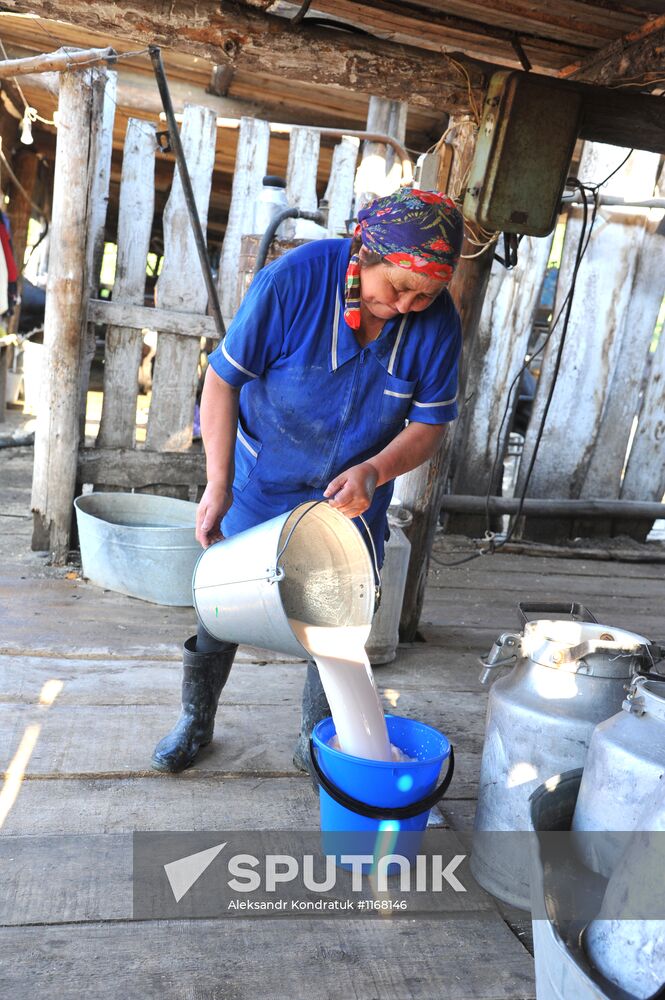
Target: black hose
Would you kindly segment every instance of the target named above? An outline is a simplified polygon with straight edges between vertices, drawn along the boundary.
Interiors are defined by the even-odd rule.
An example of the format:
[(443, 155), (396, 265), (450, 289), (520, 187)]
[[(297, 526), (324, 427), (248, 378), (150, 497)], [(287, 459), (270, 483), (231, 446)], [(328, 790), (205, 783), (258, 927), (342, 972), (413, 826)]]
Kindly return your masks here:
[(323, 215), (320, 211), (312, 212), (305, 211), (295, 207), (291, 207), (283, 210), (274, 216), (263, 235), (257, 253), (257, 257), (254, 272), (254, 277), (264, 267), (266, 260), (269, 248), (281, 223), (290, 218), (301, 218), (319, 223), (324, 221)]

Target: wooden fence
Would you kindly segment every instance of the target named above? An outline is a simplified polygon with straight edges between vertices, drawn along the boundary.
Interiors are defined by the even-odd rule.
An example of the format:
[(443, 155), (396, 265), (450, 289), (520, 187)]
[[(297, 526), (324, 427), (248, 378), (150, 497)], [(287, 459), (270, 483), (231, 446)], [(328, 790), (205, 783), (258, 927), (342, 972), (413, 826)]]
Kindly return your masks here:
[[(33, 507), (35, 511), (34, 548), (48, 548), (61, 560), (68, 551), (72, 496), (87, 483), (96, 488), (147, 490), (194, 498), (206, 481), (202, 450), (191, 445), (201, 339), (216, 340), (177, 168), (164, 214), (164, 259), (154, 306), (145, 306), (146, 261), (153, 219), (155, 157), (160, 155), (152, 123), (130, 119), (124, 149), (117, 233), (117, 269), (112, 301), (95, 298), (105, 230), (113, 124), (115, 75), (105, 69), (70, 71), (62, 75), (52, 234), (53, 242), (45, 324), (46, 384), (36, 437)], [(664, 238), (646, 210), (602, 209), (580, 275), (559, 379), (528, 496), (660, 499), (665, 488), (664, 435), (665, 342), (651, 355), (648, 348), (665, 287)], [(507, 273), (496, 264), (485, 301), (479, 331), (465, 360), (469, 375), (455, 446), (453, 492), (481, 495), (498, 487), (489, 478), (507, 388), (523, 361), (551, 239), (522, 241), (519, 267)], [(217, 280), (223, 314), (228, 323), (240, 302), (238, 265), (243, 237), (252, 231), (252, 210), (268, 163), (270, 125), (247, 117), (240, 122), (232, 198)], [(210, 109), (192, 106), (185, 109), (181, 134), (202, 226), (206, 226), (217, 135), (216, 117)], [(314, 128), (292, 128), (287, 173), (288, 202), (307, 210), (315, 209), (320, 136)], [(326, 195), (329, 205), (328, 236), (340, 235), (351, 212), (359, 140), (346, 136), (335, 148)], [(107, 325), (103, 407), (96, 446), (85, 446), (81, 431), (96, 322)], [(653, 194), (659, 156), (636, 151), (603, 191), (647, 198)], [(159, 333), (145, 444), (136, 444), (137, 374), (145, 328)], [(585, 180), (601, 180), (621, 160), (621, 149), (587, 143), (579, 174)], [(525, 463), (531, 456), (561, 330), (546, 345), (532, 421), (525, 441)], [(569, 211), (555, 314), (569, 286), (580, 223), (580, 209)], [(527, 524), (528, 534), (568, 533), (568, 522), (544, 523)]]
[[(156, 291), (156, 308), (143, 306), (147, 252), (152, 225), (154, 161), (157, 149), (154, 125), (131, 118), (127, 129), (119, 203), (117, 275), (112, 302), (90, 301), (87, 320), (109, 323), (106, 346), (103, 408), (99, 435), (94, 449), (81, 449), (79, 467), (79, 481), (131, 489), (164, 488), (193, 498), (205, 482), (204, 457), (191, 454), (193, 420), (201, 339), (217, 340), (213, 319), (206, 315), (207, 298), (177, 167), (163, 219), (164, 260)], [(218, 284), (223, 313), (228, 324), (239, 303), (238, 262), (243, 234), (252, 232), (252, 209), (268, 164), (270, 125), (264, 121), (246, 118), (241, 121), (228, 227), (221, 255)], [(216, 143), (216, 119), (213, 110), (189, 105), (184, 114), (181, 137), (193, 185), (199, 218), (205, 231)], [(315, 210), (318, 205), (316, 187), (319, 153), (319, 132), (298, 126), (291, 131), (287, 179), (287, 199), (298, 207)], [(135, 424), (138, 368), (141, 349), (141, 330), (147, 327), (159, 333), (144, 449), (135, 444)], [(336, 148), (332, 164), (346, 163), (352, 169), (340, 170), (329, 185), (331, 229), (350, 216), (358, 141), (346, 138)]]
[[(662, 210), (601, 207), (579, 274), (561, 366), (527, 494), (532, 498), (661, 500), (665, 491), (665, 344), (662, 336), (655, 354), (649, 351), (665, 287), (665, 238), (662, 232)], [(500, 477), (489, 482), (507, 391), (524, 359), (552, 239), (523, 239), (518, 267), (510, 271), (494, 263), (478, 333), (467, 361), (470, 369), (466, 400), (456, 438), (452, 493), (478, 495), (500, 491)], [(639, 523), (528, 518), (524, 529), (527, 537), (551, 540), (583, 535), (628, 533), (643, 540), (652, 522)], [(654, 197), (660, 156), (636, 150), (617, 174), (602, 188), (602, 193), (636, 201)], [(521, 492), (549, 390), (562, 327), (560, 321), (537, 365), (541, 371), (523, 453), (517, 493)], [(578, 173), (583, 181), (601, 181), (624, 159), (627, 150), (603, 144), (586, 143)], [(560, 312), (569, 288), (581, 224), (582, 208), (573, 207), (568, 215), (553, 317)], [(483, 533), (484, 518), (456, 515), (450, 518), (450, 527), (458, 532)], [(505, 428), (500, 453), (505, 446)]]
[[(662, 446), (665, 388), (662, 341), (657, 356), (650, 355), (651, 342), (665, 288), (665, 237), (655, 231), (658, 224), (646, 209), (602, 207), (579, 273), (561, 365), (542, 447), (539, 451), (528, 493), (531, 497), (661, 500), (665, 491), (665, 452)], [(636, 201), (653, 197), (660, 156), (637, 150), (603, 189), (603, 193)], [(533, 522), (526, 523), (526, 535), (544, 539), (578, 535), (623, 533), (630, 527), (624, 522)], [(531, 423), (526, 437), (519, 491), (525, 468), (533, 453), (535, 436), (549, 388), (554, 359), (560, 342), (561, 324), (545, 348)], [(620, 163), (625, 151), (602, 144), (586, 144), (579, 170), (582, 180), (603, 179)], [(571, 209), (566, 233), (554, 313), (560, 310), (571, 279), (581, 221), (581, 208)], [(651, 523), (629, 529), (637, 537), (644, 537)], [(638, 424), (624, 473), (624, 466), (636, 420)]]
[[(67, 179), (56, 187), (53, 207), (54, 261), (58, 262), (58, 245), (71, 246), (71, 217), (74, 212), (76, 246), (49, 278), (45, 332), (46, 404), (38, 422), (33, 490), (34, 525), (33, 548), (49, 548), (58, 560), (67, 557), (73, 496), (86, 484), (105, 489), (147, 490), (194, 498), (206, 481), (203, 451), (191, 445), (202, 337), (214, 343), (218, 335), (212, 318), (207, 315), (207, 298), (177, 167), (163, 218), (164, 258), (153, 307), (144, 303), (147, 255), (153, 222), (155, 157), (160, 155), (154, 124), (130, 118), (124, 148), (118, 218), (116, 275), (112, 301), (95, 298), (105, 233), (113, 124), (115, 75), (103, 69), (62, 74), (56, 175)], [(245, 117), (240, 123), (232, 198), (218, 274), (218, 291), (227, 324), (239, 305), (238, 262), (243, 235), (252, 232), (253, 207), (267, 169), (270, 138), (270, 123)], [(217, 137), (216, 114), (208, 108), (188, 106), (184, 112), (181, 134), (199, 216), (205, 232)], [(316, 129), (296, 127), (291, 130), (286, 193), (292, 205), (315, 210), (320, 137)], [(340, 235), (351, 212), (358, 139), (346, 136), (336, 146), (326, 195), (329, 205), (328, 235)], [(83, 436), (86, 393), (94, 347), (94, 324), (106, 324), (103, 407), (96, 446), (85, 447)], [(145, 444), (136, 442), (137, 373), (141, 358), (142, 330), (157, 331), (158, 340)], [(82, 274), (76, 287), (66, 286), (65, 269)], [(71, 400), (73, 393), (79, 402), (75, 427)], [(55, 374), (66, 375), (66, 385), (59, 385)], [(65, 358), (62, 349), (66, 343), (74, 346)]]

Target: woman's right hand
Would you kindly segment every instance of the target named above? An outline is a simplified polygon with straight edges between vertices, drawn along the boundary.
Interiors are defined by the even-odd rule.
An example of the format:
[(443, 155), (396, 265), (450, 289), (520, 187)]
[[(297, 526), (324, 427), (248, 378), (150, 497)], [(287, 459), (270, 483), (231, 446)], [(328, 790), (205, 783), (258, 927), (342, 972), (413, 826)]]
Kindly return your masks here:
[(232, 489), (224, 485), (212, 482), (208, 482), (200, 501), (197, 510), (195, 538), (205, 548), (224, 538), (221, 532), (221, 521), (232, 505), (233, 499)]

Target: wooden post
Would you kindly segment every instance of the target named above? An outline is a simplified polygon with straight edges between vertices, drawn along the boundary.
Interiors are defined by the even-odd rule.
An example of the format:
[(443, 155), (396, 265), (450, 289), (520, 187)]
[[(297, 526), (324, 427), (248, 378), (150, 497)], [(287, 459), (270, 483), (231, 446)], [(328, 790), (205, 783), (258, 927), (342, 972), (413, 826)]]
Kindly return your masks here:
[[(318, 207), (318, 202), (316, 185), (320, 147), (320, 136), (319, 131), (298, 126), (293, 128), (290, 135), (287, 175), (286, 197), (289, 205), (310, 212), (315, 212)], [(299, 228), (297, 220), (291, 219), (284, 222), (284, 239), (294, 239)]]
[[(449, 432), (445, 437), (437, 455), (424, 466), (410, 483), (404, 483), (401, 476), (396, 483), (396, 493), (400, 496), (415, 483), (419, 491), (412, 499), (410, 509), (413, 514), (413, 523), (406, 532), (411, 543), (411, 553), (400, 625), (400, 637), (402, 641), (414, 641), (422, 608), (430, 554), (440, 510), (440, 499), (444, 492), (450, 464), (453, 435)], [(493, 254), (491, 248), (479, 257), (462, 259), (451, 282), (450, 291), (461, 317), (465, 356), (473, 351), (475, 338), (491, 267)], [(461, 202), (476, 139), (476, 129), (465, 125), (453, 133), (454, 151), (448, 194)], [(468, 391), (465, 378), (470, 365), (462, 362), (457, 399), (463, 401)], [(462, 254), (471, 254), (478, 250), (464, 240)]]
[(95, 84), (105, 79), (106, 70), (95, 68), (62, 73), (51, 232), (53, 250), (46, 295), (42, 400), (37, 418), (32, 495), (33, 523), (32, 549), (49, 549), (56, 565), (65, 562), (68, 554), (79, 440), (79, 370), (88, 283), (87, 266), (88, 237), (95, 166), (95, 137), (102, 124), (103, 107), (95, 98)]
[[(402, 175), (401, 163), (396, 160), (393, 148), (383, 143), (364, 141), (362, 149), (361, 161), (356, 178), (356, 211), (369, 203), (377, 197), (383, 196), (394, 191), (399, 187)], [(408, 106), (405, 102), (372, 96), (369, 102), (367, 122), (367, 131), (388, 134), (404, 144)]]
[(262, 179), (267, 170), (270, 135), (270, 123), (257, 119), (243, 117), (240, 124), (233, 180), (231, 201), (219, 266), (218, 289), (224, 321), (227, 327), (231, 322), (240, 302), (238, 284), (238, 263), (242, 237), (252, 231), (254, 204), (262, 186)]
[[(197, 339), (161, 332), (158, 339), (152, 395), (148, 419), (146, 446), (150, 450), (183, 451), (191, 446), (200, 344)], [(181, 181), (176, 168), (170, 195), (163, 214), (164, 242), (164, 263), (156, 291), (156, 303), (159, 308), (183, 312), (205, 312), (208, 298), (192, 230), (187, 213)], [(216, 136), (216, 115), (208, 108), (189, 106), (185, 110), (181, 136), (191, 178), (198, 214), (205, 233), (215, 154)]]
[[(90, 215), (87, 242), (87, 281), (86, 298), (96, 298), (99, 293), (99, 279), (104, 251), (106, 218), (108, 205), (113, 144), (113, 127), (115, 119), (117, 84), (117, 72), (109, 71), (93, 85), (93, 99), (101, 108), (101, 125), (91, 138), (92, 144), (91, 159), (93, 164), (90, 194)], [(81, 441), (85, 436), (85, 427), (89, 378), (96, 347), (95, 327), (84, 319), (80, 368), (79, 420)]]
[(329, 179), (324, 198), (328, 203), (328, 236), (335, 237), (346, 234), (346, 221), (353, 217), (353, 202), (354, 180), (360, 139), (346, 135), (334, 149)]
[(6, 421), (6, 384), (8, 365), (8, 357), (9, 347), (0, 346), (0, 424)]
[[(612, 382), (619, 369), (623, 332), (630, 338), (638, 336), (637, 331), (625, 329), (625, 320), (630, 303), (637, 258), (644, 238), (647, 213), (642, 209), (604, 207), (596, 224), (579, 271), (562, 361), (544, 435), (527, 492), (530, 497), (579, 498), (590, 471), (596, 479), (598, 467), (606, 465), (611, 452), (607, 446), (595, 455), (597, 436), (612, 396)], [(658, 164), (658, 155), (637, 149), (603, 189), (605, 194), (620, 195), (628, 190), (637, 199), (652, 196)], [(562, 321), (545, 348), (532, 415), (525, 443), (517, 489), (521, 492), (526, 470), (531, 459), (563, 327)], [(585, 181), (601, 181), (619, 164), (628, 152), (622, 148), (586, 142), (578, 173)], [(554, 315), (558, 313), (571, 283), (583, 211), (573, 207), (567, 224)], [(546, 542), (569, 537), (570, 525), (553, 520), (526, 520), (525, 535)], [(603, 471), (602, 480), (611, 475), (616, 483), (610, 495), (617, 496), (625, 451), (622, 443), (614, 456), (612, 471)], [(610, 436), (618, 435), (626, 443), (629, 429), (607, 425)], [(601, 497), (590, 481), (588, 496)]]
[[(509, 429), (510, 413), (505, 423), (499, 447), (499, 461), (494, 481), (490, 478), (497, 448), (497, 438), (512, 382), (524, 362), (531, 331), (533, 315), (539, 295), (552, 241), (552, 236), (541, 239), (526, 236), (520, 243), (518, 265), (509, 271), (496, 260), (493, 264), (475, 341), (474, 359), (470, 362), (473, 373), (473, 393), (467, 376), (467, 400), (460, 415), (455, 442), (456, 463), (452, 485), (454, 494), (484, 495), (497, 493), (502, 477), (502, 459)], [(447, 523), (448, 532), (474, 536), (485, 532), (485, 517), (469, 514), (451, 514)], [(512, 397), (515, 401), (519, 390), (517, 386)]]
[[(129, 118), (124, 149), (119, 204), (117, 244), (118, 248), (116, 275), (113, 291), (113, 303), (143, 306), (146, 280), (146, 263), (153, 221), (156, 130), (152, 123)], [(139, 329), (108, 324), (106, 338), (103, 407), (97, 446), (133, 448), (135, 444), (137, 381), (142, 349), (142, 335)]]

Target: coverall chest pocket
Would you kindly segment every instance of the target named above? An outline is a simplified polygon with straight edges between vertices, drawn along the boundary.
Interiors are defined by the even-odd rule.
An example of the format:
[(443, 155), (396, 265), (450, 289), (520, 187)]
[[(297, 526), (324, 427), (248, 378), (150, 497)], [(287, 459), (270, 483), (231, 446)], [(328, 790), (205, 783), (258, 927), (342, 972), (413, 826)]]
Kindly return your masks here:
[(235, 471), (233, 487), (234, 491), (242, 491), (247, 484), (256, 466), (262, 445), (257, 439), (249, 435), (239, 419), (235, 449)]
[(387, 375), (381, 403), (381, 424), (384, 429), (392, 428), (397, 433), (401, 430), (411, 406), (417, 380), (404, 380), (391, 375)]

